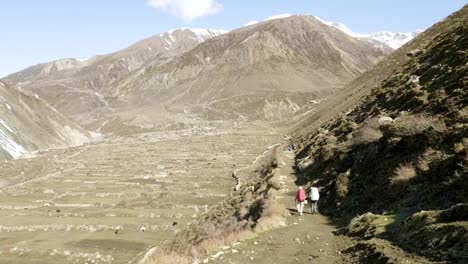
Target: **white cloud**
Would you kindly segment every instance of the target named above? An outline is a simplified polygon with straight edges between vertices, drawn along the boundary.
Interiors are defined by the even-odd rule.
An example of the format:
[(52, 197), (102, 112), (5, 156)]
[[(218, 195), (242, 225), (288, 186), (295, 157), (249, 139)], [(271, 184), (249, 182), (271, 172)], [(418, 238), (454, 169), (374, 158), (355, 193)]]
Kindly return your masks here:
[(223, 10), (223, 6), (216, 0), (149, 0), (148, 4), (152, 7), (163, 11), (175, 16), (182, 18), (184, 21), (189, 22), (199, 17), (217, 14)]
[(269, 17), (264, 20), (265, 21), (272, 20), (276, 19), (285, 18), (292, 16), (291, 14), (277, 14), (279, 15), (274, 15)]

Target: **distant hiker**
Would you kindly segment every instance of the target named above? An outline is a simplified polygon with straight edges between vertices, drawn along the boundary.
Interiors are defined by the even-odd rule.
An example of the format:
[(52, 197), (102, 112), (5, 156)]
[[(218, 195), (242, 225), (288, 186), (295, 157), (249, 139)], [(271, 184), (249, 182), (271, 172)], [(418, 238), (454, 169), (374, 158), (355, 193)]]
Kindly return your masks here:
[(311, 186), (309, 192), (309, 196), (311, 203), (310, 202), (311, 208), (311, 213), (313, 214), (317, 214), (318, 212), (318, 201), (320, 197), (319, 191), (318, 188)]
[(290, 144), (288, 147), (288, 151), (292, 151), (292, 146)]
[(301, 217), (303, 213), (303, 210), (306, 198), (306, 194), (302, 187), (300, 185), (297, 191), (295, 200), (297, 212), (298, 212)]

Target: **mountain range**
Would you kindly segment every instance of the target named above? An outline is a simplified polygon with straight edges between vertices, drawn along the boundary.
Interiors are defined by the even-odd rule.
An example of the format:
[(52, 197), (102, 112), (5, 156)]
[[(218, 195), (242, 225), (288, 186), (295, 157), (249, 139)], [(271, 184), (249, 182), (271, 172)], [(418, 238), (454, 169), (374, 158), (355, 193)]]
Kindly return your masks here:
[(166, 128), (176, 124), (186, 125), (191, 122), (179, 117), (189, 115), (208, 120), (241, 119), (278, 121), (305, 111), (314, 106), (311, 101), (323, 99), (348, 82), (365, 71), (390, 52), (375, 47), (367, 42), (352, 37), (310, 16), (293, 16), (281, 18), (276, 18), (228, 32), (209, 30), (178, 29), (146, 39), (115, 53), (93, 57), (86, 60), (66, 59), (34, 66), (6, 77), (7, 82), (36, 93), (54, 107), (87, 129), (113, 133), (127, 133)]
[[(0, 159), (13, 160), (1, 162), (3, 211), (7, 224), (2, 227), (11, 234), (12, 246), (30, 247), (37, 251), (7, 249), (2, 256), (29, 261), (29, 256), (73, 260), (70, 248), (94, 252), (106, 262), (141, 263), (242, 263), (248, 260), (263, 263), (319, 262), (328, 263), (465, 263), (468, 232), (468, 89), (468, 10), (467, 6), (421, 33), (393, 33), (357, 34), (342, 24), (327, 22), (313, 16), (278, 15), (228, 32), (202, 29), (177, 29), (148, 38), (120, 51), (84, 59), (63, 59), (30, 67), (0, 80)], [(320, 188), (320, 214), (304, 214), (290, 210), (297, 186)], [(71, 237), (54, 236), (56, 240), (13, 237), (25, 230), (39, 238), (52, 238), (39, 232), (64, 232)], [(37, 244), (63, 246), (64, 252), (42, 250)], [(154, 243), (155, 234), (161, 243), (144, 254), (145, 240)], [(264, 151), (253, 163), (254, 151)], [(130, 261), (119, 256), (120, 251), (131, 257)], [(38, 224), (48, 218), (53, 225)], [(11, 221), (26, 225), (12, 227)], [(68, 148), (64, 150), (42, 151), (53, 148)]]
[[(46, 104), (45, 109), (55, 109), (74, 121), (73, 127), (88, 139), (90, 135), (79, 127), (100, 133), (129, 134), (140, 132), (193, 126), (200, 122), (214, 120), (259, 120), (280, 123), (284, 120), (290, 121), (317, 108), (323, 100), (333, 95), (347, 83), (367, 70), (397, 47), (417, 35), (384, 32), (368, 35), (356, 34), (342, 24), (327, 22), (312, 16), (279, 15), (230, 31), (183, 28), (169, 31), (140, 41), (125, 49), (106, 55), (99, 55), (84, 59), (68, 58), (36, 65), (8, 76), (4, 79), (5, 85), (20, 93), (31, 93)], [(52, 147), (72, 145), (77, 142), (67, 139), (49, 144), (29, 136), (31, 142), (25, 142), (19, 139), (16, 149), (26, 146), (24, 150), (9, 153), (7, 157), (17, 157), (31, 150)], [(12, 133), (5, 125), (3, 131), (4, 135)], [(61, 115), (62, 124), (65, 117)], [(37, 111), (47, 113), (51, 111)]]

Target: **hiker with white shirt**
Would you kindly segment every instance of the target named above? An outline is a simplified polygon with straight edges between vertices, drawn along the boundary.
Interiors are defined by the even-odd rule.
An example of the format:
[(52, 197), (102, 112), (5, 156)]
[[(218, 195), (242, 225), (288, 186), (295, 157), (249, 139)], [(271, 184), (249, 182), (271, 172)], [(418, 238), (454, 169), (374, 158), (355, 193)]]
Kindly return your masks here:
[(318, 201), (320, 197), (319, 191), (317, 187), (313, 187), (312, 185), (309, 190), (309, 198), (311, 202), (310, 204), (311, 206), (311, 214), (317, 214), (318, 212)]

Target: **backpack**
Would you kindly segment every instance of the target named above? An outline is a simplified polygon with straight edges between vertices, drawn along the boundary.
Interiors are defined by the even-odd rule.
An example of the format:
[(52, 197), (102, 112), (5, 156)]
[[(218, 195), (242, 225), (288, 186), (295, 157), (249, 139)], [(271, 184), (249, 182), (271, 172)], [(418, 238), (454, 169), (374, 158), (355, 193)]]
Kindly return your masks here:
[(301, 189), (297, 191), (297, 193), (296, 197), (297, 201), (302, 202), (304, 202), (306, 198), (306, 195), (304, 190), (302, 189)]

